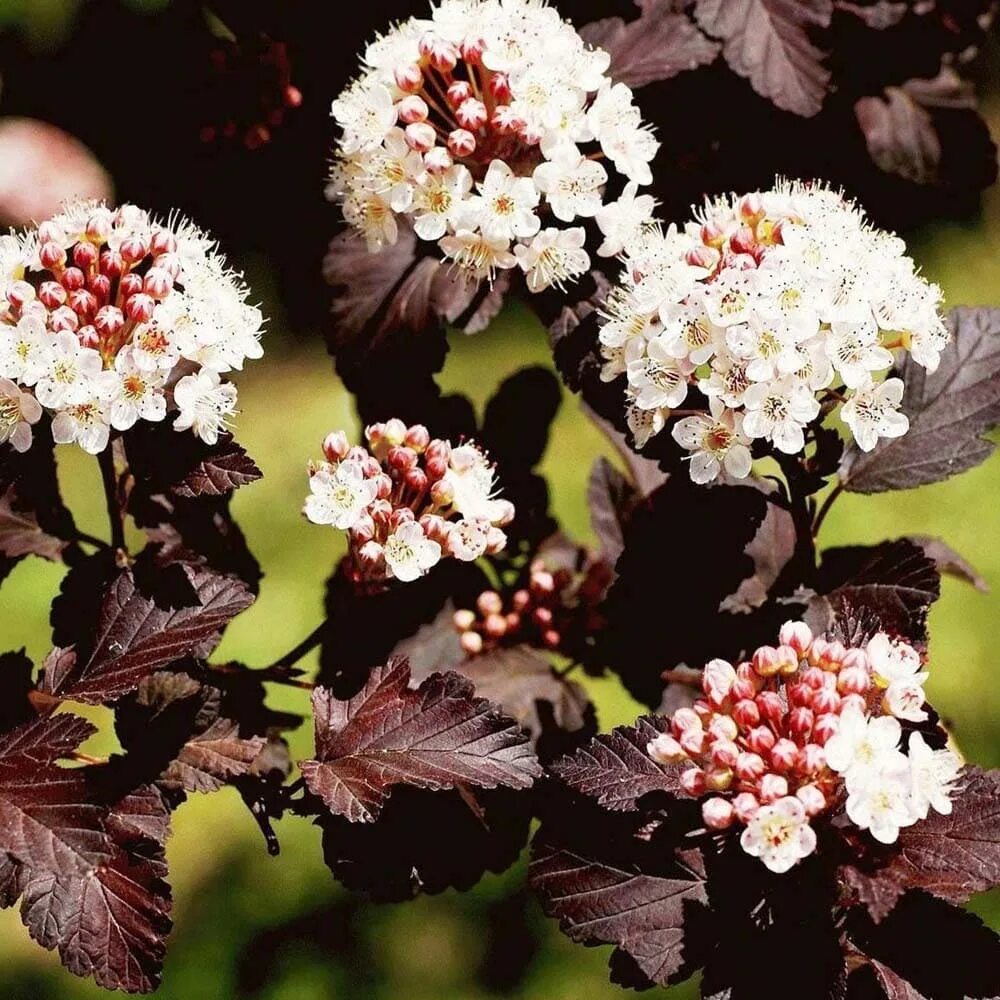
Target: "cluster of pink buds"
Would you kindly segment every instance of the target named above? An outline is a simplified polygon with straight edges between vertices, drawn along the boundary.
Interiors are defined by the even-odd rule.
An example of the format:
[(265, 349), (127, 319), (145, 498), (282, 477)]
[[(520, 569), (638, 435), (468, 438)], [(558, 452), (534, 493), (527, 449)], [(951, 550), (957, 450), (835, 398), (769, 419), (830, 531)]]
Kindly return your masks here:
[[(945, 812), (958, 765), (951, 751), (931, 751), (918, 732), (910, 735), (908, 755), (900, 750), (902, 731), (899, 719), (926, 718), (914, 701), (923, 705), (921, 659), (913, 647), (880, 633), (860, 648), (814, 636), (803, 622), (788, 622), (781, 628), (778, 647), (763, 646), (737, 667), (717, 658), (706, 665), (703, 676), (704, 698), (672, 714), (669, 731), (650, 742), (647, 752), (661, 764), (687, 764), (679, 779), (686, 794), (701, 798), (705, 826), (716, 831), (742, 824), (741, 846), (775, 872), (786, 871), (817, 847), (810, 819), (843, 806), (852, 822), (886, 843), (896, 840), (899, 828), (926, 817), (929, 805)], [(893, 686), (915, 692), (900, 702), (893, 693)]]
[(570, 633), (578, 630), (591, 631), (596, 609), (608, 585), (608, 566), (600, 561), (586, 561), (581, 568), (557, 565), (540, 555), (529, 565), (527, 585), (502, 593), (488, 589), (480, 594), (473, 609), (459, 609), (453, 615), (453, 626), (460, 636), (461, 648), (471, 657), (501, 646), (525, 644), (548, 649), (563, 649)]
[(351, 446), (343, 430), (329, 434), (323, 446), (326, 461), (309, 465), (311, 492), (303, 510), (312, 523), (330, 525), (348, 533), (351, 571), (357, 584), (381, 584), (390, 579), (406, 582), (416, 580), (446, 556), (468, 561), (501, 551), (507, 543), (502, 527), (515, 517), (511, 502), (496, 498), (495, 471), (484, 453), (473, 443), (454, 445), (445, 440), (431, 438), (427, 428), (393, 419), (366, 428), (367, 447)]
[(35, 228), (0, 238), (0, 442), (8, 440), (21, 450), (31, 445), (30, 427), (46, 409), (53, 415), (52, 432), (57, 443), (77, 443), (90, 453), (105, 449), (112, 429), (124, 432), (139, 420), (160, 421), (174, 409), (176, 430), (191, 430), (209, 444), (214, 443), (236, 405), (236, 389), (220, 376), (261, 355), (261, 312), (247, 303), (248, 289), (226, 267), (208, 236), (180, 218), (161, 223), (133, 204), (112, 209), (98, 202), (77, 202)]
[(282, 125), (287, 113), (302, 104), (302, 93), (291, 83), (291, 65), (286, 44), (262, 34), (247, 41), (219, 38), (210, 55), (214, 80), (204, 103), (209, 110), (215, 107), (216, 120), (202, 126), (200, 136), (203, 142), (239, 139), (247, 149), (257, 149), (270, 141), (273, 129)]
[[(366, 49), (363, 74), (333, 103), (332, 114), (342, 129), (329, 189), (330, 196), (341, 203), (346, 220), (364, 235), (372, 252), (396, 241), (400, 224), (411, 226), (420, 239), (437, 242), (444, 256), (470, 279), (492, 278), (497, 271), (520, 267), (532, 292), (571, 281), (589, 267), (585, 227), (558, 225), (594, 219), (605, 239), (598, 252), (608, 257), (619, 253), (624, 240), (651, 221), (654, 198), (637, 195), (638, 187), (651, 183), (650, 161), (659, 147), (633, 102), (631, 89), (608, 78), (609, 53), (587, 46), (576, 30), (543, 0), (454, 0), (434, 7), (429, 17), (401, 23)], [(617, 202), (605, 198), (608, 186), (626, 189)]]

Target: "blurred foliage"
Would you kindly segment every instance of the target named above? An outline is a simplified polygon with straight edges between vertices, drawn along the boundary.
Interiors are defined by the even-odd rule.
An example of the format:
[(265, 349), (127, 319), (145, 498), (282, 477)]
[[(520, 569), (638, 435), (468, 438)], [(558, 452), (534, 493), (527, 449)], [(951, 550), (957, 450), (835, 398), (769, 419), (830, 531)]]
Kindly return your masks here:
[[(492, 996), (553, 1000), (621, 998), (622, 992), (606, 980), (607, 949), (581, 949), (562, 937), (523, 890), (523, 866), (484, 880), (476, 890), (376, 908), (338, 888), (322, 861), (319, 832), (297, 818), (281, 823), (282, 855), (268, 859), (258, 831), (234, 792), (193, 798), (178, 812), (169, 849), (177, 922), (159, 995), (166, 1000), (388, 998), (404, 994), (413, 1000), (475, 1000)], [(357, 428), (350, 401), (337, 381), (316, 335), (294, 346), (286, 310), (302, 307), (278, 297), (275, 270), (262, 256), (239, 260), (271, 319), (266, 359), (251, 366), (241, 379), (240, 439), (265, 471), (265, 479), (236, 495), (234, 510), (266, 572), (260, 599), (229, 631), (220, 654), (261, 666), (290, 648), (320, 620), (323, 582), (341, 551), (339, 535), (307, 524), (298, 514), (306, 489), (305, 464), (332, 427)], [(931, 696), (968, 758), (985, 766), (1000, 767), (1000, 695), (993, 644), (1000, 591), (1000, 460), (995, 458), (965, 476), (911, 493), (840, 497), (823, 529), (822, 545), (873, 542), (909, 533), (940, 535), (973, 563), (993, 589), (985, 595), (949, 578), (931, 617)], [(1000, 191), (992, 189), (977, 220), (940, 224), (909, 236), (912, 252), (929, 276), (943, 284), (949, 303), (1000, 305)], [(466, 392), (480, 407), (501, 377), (526, 364), (550, 362), (544, 335), (528, 313), (513, 307), (482, 336), (455, 336), (443, 379), (446, 388)], [(584, 489), (592, 460), (610, 448), (567, 393), (543, 466), (551, 481), (555, 511), (571, 535), (589, 537)], [(28, 939), (15, 911), (0, 911), (0, 994), (7, 1000), (90, 1000), (106, 995), (89, 983), (74, 979)], [(37, 661), (49, 650), (48, 608), (62, 569), (39, 560), (20, 564), (2, 590), (3, 649), (24, 646)], [(72, 26), (77, 0), (0, 0), (0, 25), (16, 24), (32, 45), (52, 44)], [(59, 468), (83, 531), (106, 532), (96, 463), (75, 450), (62, 449)], [(632, 720), (639, 708), (610, 680), (589, 680), (603, 729)], [(276, 707), (303, 711), (303, 693), (276, 687), (271, 700)], [(999, 930), (1000, 897), (976, 907)], [(312, 748), (305, 728), (292, 735), (293, 752), (300, 758)], [(107, 731), (86, 747), (96, 754), (115, 749)], [(159, 9), (166, 0), (128, 0), (133, 8)], [(994, 127), (1000, 119), (1000, 101), (987, 107)], [(695, 996), (690, 984), (670, 992), (675, 997)], [(670, 577), (662, 582), (662, 599), (671, 600)], [(344, 622), (343, 642), (351, 642), (350, 622)], [(321, 245), (324, 232), (313, 232), (308, 239)]]

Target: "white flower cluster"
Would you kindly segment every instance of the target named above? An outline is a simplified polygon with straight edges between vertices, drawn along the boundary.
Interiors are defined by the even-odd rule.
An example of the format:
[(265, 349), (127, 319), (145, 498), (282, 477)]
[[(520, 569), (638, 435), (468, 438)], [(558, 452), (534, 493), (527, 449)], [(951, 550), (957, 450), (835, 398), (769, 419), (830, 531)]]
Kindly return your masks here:
[(356, 584), (382, 585), (391, 578), (405, 583), (417, 580), (446, 556), (469, 562), (505, 548), (507, 539), (501, 528), (514, 518), (513, 504), (496, 497), (495, 471), (483, 452), (473, 443), (452, 446), (448, 441), (430, 438), (427, 428), (393, 419), (366, 428), (367, 447), (351, 447), (343, 431), (332, 432), (324, 442), (325, 462), (310, 465), (310, 493), (303, 510), (309, 521), (348, 532), (350, 570)]
[(863, 647), (848, 647), (814, 635), (803, 622), (788, 622), (781, 628), (778, 647), (761, 646), (749, 661), (735, 666), (718, 659), (706, 665), (703, 676), (704, 698), (670, 716), (670, 729), (649, 742), (647, 753), (661, 764), (685, 764), (678, 780), (686, 793), (698, 797), (713, 793), (701, 803), (705, 826), (716, 831), (742, 824), (741, 847), (777, 874), (787, 871), (817, 848), (817, 837), (810, 821), (822, 814), (843, 809), (854, 824), (887, 845), (896, 841), (900, 829), (927, 817), (931, 808), (948, 815), (961, 763), (949, 749), (932, 750), (919, 732), (910, 732), (904, 753), (902, 721), (925, 721), (923, 684), (927, 677), (916, 649), (879, 632)]
[(195, 226), (178, 219), (163, 224), (131, 204), (114, 210), (99, 202), (79, 202), (34, 229), (0, 238), (0, 440), (23, 452), (31, 446), (32, 428), (46, 409), (52, 414), (52, 433), (56, 443), (76, 443), (94, 455), (106, 449), (112, 428), (123, 432), (140, 420), (161, 421), (173, 410), (175, 430), (190, 430), (212, 445), (236, 404), (237, 390), (220, 376), (261, 355), (261, 311), (245, 303), (249, 291), (215, 251), (213, 242)]
[(880, 379), (894, 362), (893, 349), (907, 349), (917, 362), (933, 372), (950, 337), (940, 315), (941, 290), (919, 275), (900, 238), (869, 225), (859, 207), (820, 184), (795, 183), (779, 183), (773, 190), (709, 201), (683, 229), (647, 227), (625, 244), (623, 278), (609, 296), (599, 337), (605, 362), (601, 376), (607, 381), (625, 375), (627, 418), (639, 448), (663, 429), (673, 410), (682, 407), (693, 385), (709, 398), (709, 411), (679, 419), (671, 428), (674, 439), (691, 453), (691, 478), (701, 484), (715, 479), (723, 469), (736, 479), (749, 475), (751, 441), (763, 438), (781, 452), (793, 454), (804, 450), (804, 427), (821, 413), (821, 402), (843, 403), (838, 412), (860, 448), (870, 452), (880, 438), (899, 437), (908, 430), (908, 418), (897, 410), (905, 387), (899, 378)]
[[(520, 266), (532, 291), (565, 284), (587, 270), (586, 230), (577, 222), (593, 218), (605, 238), (597, 253), (614, 257), (652, 217), (654, 198), (637, 192), (652, 180), (649, 164), (659, 147), (626, 86), (608, 79), (609, 54), (587, 46), (573, 27), (543, 0), (440, 0), (428, 18), (410, 18), (367, 47), (362, 75), (333, 103), (332, 114), (343, 130), (327, 193), (342, 204), (346, 220), (363, 233), (372, 252), (396, 242), (402, 217), (420, 239), (438, 243), (443, 255), (470, 279), (492, 279), (497, 271)], [(625, 188), (616, 202), (605, 201), (610, 180)]]

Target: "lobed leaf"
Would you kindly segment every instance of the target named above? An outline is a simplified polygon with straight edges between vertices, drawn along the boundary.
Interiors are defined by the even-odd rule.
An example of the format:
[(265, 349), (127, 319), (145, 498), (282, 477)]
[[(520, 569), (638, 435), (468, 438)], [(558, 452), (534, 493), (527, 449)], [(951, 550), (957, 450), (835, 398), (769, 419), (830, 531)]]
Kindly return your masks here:
[(415, 690), (409, 689), (410, 671), (407, 661), (395, 659), (372, 671), (362, 691), (348, 700), (337, 699), (328, 688), (318, 687), (312, 696), (316, 729), (316, 758), (299, 764), (308, 788), (334, 813), (355, 822), (374, 822), (395, 784), (404, 784), (437, 791), (458, 786), (529, 788), (541, 771), (523, 732), (486, 700), (474, 697), (472, 682), (456, 674), (433, 674)]

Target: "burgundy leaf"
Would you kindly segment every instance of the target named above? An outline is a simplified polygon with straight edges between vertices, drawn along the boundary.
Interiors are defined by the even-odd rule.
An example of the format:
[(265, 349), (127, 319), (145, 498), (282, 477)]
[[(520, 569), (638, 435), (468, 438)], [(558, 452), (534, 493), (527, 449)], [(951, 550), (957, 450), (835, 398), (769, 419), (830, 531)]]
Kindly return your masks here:
[(858, 18), (870, 29), (879, 31), (887, 29), (899, 23), (908, 12), (908, 4), (902, 0), (876, 0), (870, 3), (856, 3), (849, 0), (834, 0), (835, 10), (848, 12)]
[(796, 552), (797, 536), (793, 517), (788, 510), (774, 503), (769, 502), (765, 516), (754, 537), (743, 550), (753, 561), (754, 573), (742, 581), (736, 591), (721, 602), (720, 610), (732, 613), (747, 614), (765, 603), (772, 587)]
[(10, 486), (0, 493), (0, 557), (16, 559), (29, 555), (39, 556), (55, 561), (60, 559), (67, 543), (63, 540), (48, 534), (40, 526), (35, 512), (27, 508), (20, 502), (16, 487)]
[(162, 778), (165, 787), (180, 787), (187, 791), (200, 792), (215, 792), (231, 779), (249, 774), (254, 763), (264, 749), (267, 742), (264, 737), (240, 738), (238, 724), (230, 719), (217, 719), (207, 730), (190, 738), (180, 750), (177, 757), (168, 767)]
[(235, 443), (232, 437), (227, 435), (218, 442), (179, 483), (173, 485), (172, 490), (176, 495), (188, 498), (202, 496), (224, 496), (262, 477), (261, 471), (242, 447)]
[(616, 865), (589, 854), (542, 844), (536, 845), (529, 872), (532, 887), (540, 898), (546, 914), (559, 919), (562, 930), (574, 941), (587, 944), (613, 944), (628, 955), (648, 980), (666, 986), (685, 968), (685, 923), (693, 908), (707, 904), (705, 873), (700, 855), (694, 850), (682, 853), (675, 871), (664, 874), (645, 874), (630, 867)]
[(580, 29), (580, 36), (589, 44), (603, 49), (611, 55), (611, 62), (608, 74), (614, 81), (638, 88), (711, 63), (718, 54), (719, 45), (704, 36), (685, 14), (674, 11), (670, 0), (644, 0), (642, 15), (628, 22), (618, 17), (610, 17), (589, 24)]
[(906, 386), (902, 407), (910, 420), (909, 432), (900, 438), (883, 441), (871, 453), (864, 453), (854, 445), (846, 449), (839, 473), (847, 489), (855, 492), (870, 493), (909, 488), (940, 481), (981, 463), (993, 452), (994, 444), (981, 436), (1000, 422), (1000, 309), (959, 307), (951, 311), (947, 320), (955, 341), (943, 352), (939, 369), (930, 375), (908, 355), (898, 371)]
[(177, 564), (172, 565), (190, 588), (194, 601), (187, 605), (166, 603), (160, 594), (149, 594), (130, 569), (123, 571), (111, 585), (102, 604), (92, 647), (58, 678), (46, 672), (44, 688), (47, 692), (89, 703), (101, 703), (122, 695), (135, 688), (144, 677), (216, 641), (219, 634), (229, 621), (252, 604), (254, 598), (244, 583), (234, 577), (220, 575), (204, 566)]
[(36, 714), (28, 697), (34, 688), (33, 673), (33, 665), (23, 649), (17, 652), (0, 653), (0, 732), (4, 732), (32, 719)]
[(339, 700), (326, 688), (317, 688), (313, 696), (316, 731), (316, 759), (301, 762), (300, 768), (310, 790), (321, 798), (331, 811), (354, 822), (374, 822), (393, 786), (400, 783), (433, 790), (453, 788), (463, 784), (481, 788), (508, 787), (526, 789), (541, 772), (525, 734), (486, 700), (474, 697), (472, 682), (454, 673), (431, 675), (415, 690), (409, 689), (410, 670), (406, 660), (393, 659), (385, 666), (373, 669), (363, 689), (350, 700)]
[(948, 574), (969, 583), (979, 591), (985, 593), (990, 590), (986, 581), (970, 563), (943, 540), (929, 536), (911, 535), (908, 539), (921, 547), (925, 555), (934, 562), (941, 574)]
[(454, 626), (455, 605), (450, 597), (432, 620), (420, 626), (414, 634), (397, 643), (392, 652), (393, 657), (405, 657), (411, 666), (411, 682), (422, 680), (434, 672), (459, 671), (468, 656), (461, 647), (459, 634)]
[(855, 105), (855, 114), (874, 162), (884, 171), (897, 174), (917, 184), (938, 183), (942, 153), (942, 144), (932, 112), (934, 108), (975, 109), (976, 99), (972, 85), (963, 79), (950, 67), (943, 67), (937, 77), (929, 80), (911, 80), (900, 86), (888, 86), (881, 97), (861, 97)]
[(61, 714), (26, 723), (0, 737), (0, 855), (9, 855), (25, 866), (54, 877), (70, 877), (84, 873), (107, 860), (111, 853), (111, 846), (102, 824), (103, 810), (90, 801), (85, 778), (80, 770), (56, 766), (55, 762), (73, 751), (96, 730), (89, 722), (73, 715)]
[(600, 457), (592, 467), (587, 490), (587, 497), (592, 529), (601, 546), (601, 556), (612, 566), (616, 563), (624, 548), (624, 529), (632, 510), (639, 500), (633, 487), (622, 473), (617, 470), (606, 458)]
[(679, 781), (679, 770), (661, 766), (650, 757), (646, 750), (648, 743), (666, 729), (665, 720), (657, 717), (640, 717), (634, 726), (620, 726), (610, 733), (598, 735), (582, 748), (552, 765), (548, 771), (569, 788), (595, 801), (598, 805), (613, 811), (637, 811), (641, 797), (651, 792), (664, 792), (673, 796), (685, 796)]
[(722, 40), (724, 57), (734, 72), (748, 79), (757, 92), (773, 101), (779, 108), (809, 117), (821, 111), (831, 73), (822, 64), (823, 54), (811, 43), (808, 32), (811, 28), (828, 27), (833, 9), (832, 0), (696, 0), (695, 14), (699, 24), (710, 35)]
[(974, 894), (1000, 885), (1000, 772), (988, 772), (969, 766), (962, 772), (962, 790), (953, 797), (953, 813), (944, 816), (932, 811), (928, 818), (900, 831), (899, 840), (883, 863), (870, 866), (848, 865), (841, 868), (841, 875), (859, 903), (865, 906), (876, 920), (881, 920), (890, 912), (900, 896), (908, 890), (920, 889), (951, 902), (963, 903)]

